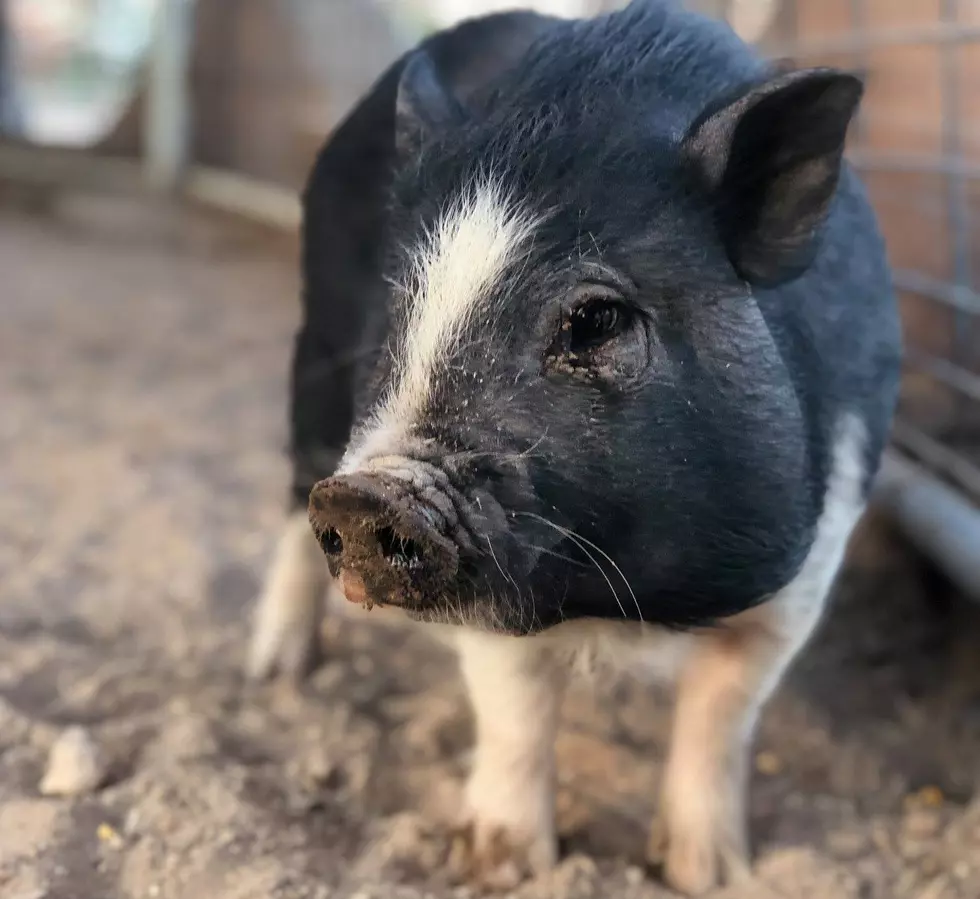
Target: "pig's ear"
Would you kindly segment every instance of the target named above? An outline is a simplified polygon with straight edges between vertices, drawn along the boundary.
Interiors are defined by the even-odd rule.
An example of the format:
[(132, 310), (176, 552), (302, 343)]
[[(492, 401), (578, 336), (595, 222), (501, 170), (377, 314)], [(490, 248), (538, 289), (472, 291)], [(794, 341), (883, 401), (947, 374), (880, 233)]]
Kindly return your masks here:
[(683, 147), (712, 194), (720, 228), (732, 262), (742, 277), (761, 286), (772, 286), (802, 274), (816, 255), (819, 237), (839, 181), (847, 131), (863, 92), (863, 82), (858, 76), (829, 68), (783, 72), (724, 106), (703, 116), (690, 130)]
[(417, 50), (408, 58), (400, 76), (396, 99), (396, 142), (399, 153), (404, 157), (409, 157), (417, 153), (425, 142), (436, 133), (461, 121), (463, 117), (463, 108), (442, 80), (430, 55), (423, 50)]

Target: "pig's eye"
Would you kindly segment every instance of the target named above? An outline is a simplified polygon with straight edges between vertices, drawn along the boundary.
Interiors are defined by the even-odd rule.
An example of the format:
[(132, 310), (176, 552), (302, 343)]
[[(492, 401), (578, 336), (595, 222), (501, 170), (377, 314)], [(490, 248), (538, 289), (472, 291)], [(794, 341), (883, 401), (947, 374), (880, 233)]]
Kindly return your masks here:
[(618, 336), (626, 330), (630, 323), (630, 312), (623, 304), (607, 299), (596, 299), (587, 301), (575, 309), (570, 316), (570, 351), (574, 353), (586, 351)]
[(548, 377), (572, 380), (583, 384), (612, 387), (625, 385), (642, 372), (648, 361), (648, 331), (641, 311), (634, 307), (619, 293), (602, 285), (580, 285), (572, 304), (560, 317), (558, 330), (544, 355), (544, 370)]

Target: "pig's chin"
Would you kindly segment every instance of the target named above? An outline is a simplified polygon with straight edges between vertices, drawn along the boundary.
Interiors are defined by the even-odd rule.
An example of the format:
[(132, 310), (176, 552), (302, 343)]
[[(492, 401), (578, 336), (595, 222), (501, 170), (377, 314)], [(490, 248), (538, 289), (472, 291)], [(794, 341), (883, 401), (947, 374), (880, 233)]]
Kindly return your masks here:
[(349, 601), (368, 609), (382, 609), (398, 613), (415, 622), (455, 627), (463, 627), (503, 636), (531, 636), (548, 628), (535, 613), (533, 605), (525, 605), (519, 601), (514, 593), (489, 587), (482, 589), (462, 587), (457, 591), (440, 595), (429, 595), (421, 603), (404, 603), (345, 590), (341, 579), (341, 588)]
[(457, 627), (465, 627), (484, 632), (504, 636), (531, 636), (545, 629), (541, 622), (532, 614), (519, 608), (517, 604), (497, 598), (483, 598), (460, 602), (448, 597), (444, 602), (437, 602), (418, 609), (403, 609), (409, 618), (420, 623)]
[(548, 627), (535, 613), (534, 606), (520, 601), (511, 578), (503, 588), (494, 580), (490, 583), (484, 582), (479, 587), (474, 584), (463, 584), (445, 593), (427, 595), (419, 602), (402, 602), (390, 597), (371, 596), (358, 589), (350, 589), (349, 579), (341, 577), (338, 584), (349, 602), (367, 609), (381, 609), (398, 613), (415, 622), (456, 627), (465, 627), (489, 633), (510, 636), (528, 636), (544, 631)]

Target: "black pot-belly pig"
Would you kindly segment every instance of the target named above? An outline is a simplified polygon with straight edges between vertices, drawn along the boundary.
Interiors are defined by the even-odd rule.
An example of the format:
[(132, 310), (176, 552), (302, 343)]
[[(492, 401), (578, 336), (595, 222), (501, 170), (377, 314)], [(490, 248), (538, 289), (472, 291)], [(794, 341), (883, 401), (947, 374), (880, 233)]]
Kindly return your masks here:
[(672, 886), (694, 895), (749, 871), (745, 816), (748, 747), (760, 709), (818, 622), (878, 466), (895, 405), (900, 367), (900, 329), (883, 243), (864, 190), (842, 157), (848, 128), (863, 93), (859, 77), (832, 69), (789, 70), (758, 58), (728, 27), (659, 0), (638, 0), (622, 11), (588, 20), (560, 20), (522, 11), (476, 19), (431, 37), (392, 66), (326, 142), (304, 193), (304, 319), (296, 342), (291, 384), (293, 509), (260, 601), (250, 663), (253, 675), (302, 674), (313, 662), (324, 593), (331, 584), (356, 604), (397, 607), (414, 620), (452, 625), (477, 724), (477, 744), (465, 796), (473, 870), (544, 872), (556, 861), (553, 743), (562, 688), (573, 665), (607, 658), (669, 664), (677, 683), (676, 712), (651, 850)]

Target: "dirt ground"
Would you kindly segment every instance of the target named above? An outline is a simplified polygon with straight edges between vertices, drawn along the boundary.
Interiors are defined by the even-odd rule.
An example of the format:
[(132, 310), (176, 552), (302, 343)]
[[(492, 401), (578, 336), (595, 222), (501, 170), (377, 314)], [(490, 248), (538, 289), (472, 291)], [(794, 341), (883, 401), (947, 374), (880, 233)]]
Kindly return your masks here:
[[(140, 205), (63, 199), (55, 216), (0, 209), (0, 895), (6, 899), (233, 899), (466, 897), (469, 889), (448, 882), (441, 820), (454, 805), (471, 743), (471, 725), (452, 659), (422, 633), (375, 621), (334, 618), (324, 626), (329, 659), (302, 690), (247, 686), (241, 674), (251, 605), (275, 540), (286, 493), (284, 380), (297, 313), (295, 268), (259, 240), (183, 214), (151, 214)], [(752, 827), (759, 884), (718, 893), (726, 899), (978, 899), (980, 890), (980, 619), (876, 523), (862, 531), (827, 624), (764, 716), (752, 789)], [(577, 687), (567, 702), (559, 748), (564, 861), (552, 878), (520, 888), (519, 899), (661, 898), (669, 895), (640, 863), (664, 745), (670, 697), (627, 679), (599, 688)], [(84, 727), (102, 758), (103, 784), (72, 798), (47, 797), (39, 790), (51, 746), (72, 726)]]

